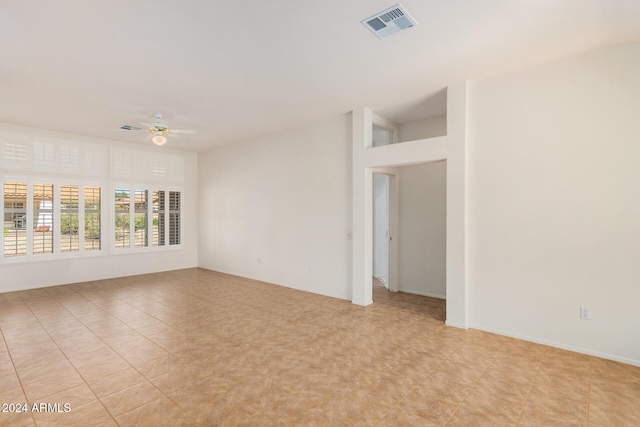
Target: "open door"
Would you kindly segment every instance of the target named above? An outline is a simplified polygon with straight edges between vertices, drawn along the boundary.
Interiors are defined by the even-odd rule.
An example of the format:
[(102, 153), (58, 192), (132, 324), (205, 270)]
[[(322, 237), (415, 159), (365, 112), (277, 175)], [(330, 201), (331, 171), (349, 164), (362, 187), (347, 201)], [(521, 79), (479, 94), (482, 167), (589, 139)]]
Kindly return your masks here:
[(391, 279), (390, 270), (390, 259), (391, 251), (390, 244), (391, 238), (390, 216), (391, 186), (390, 187), (391, 176), (380, 173), (373, 173), (373, 180), (373, 276), (376, 278), (388, 289), (390, 288)]

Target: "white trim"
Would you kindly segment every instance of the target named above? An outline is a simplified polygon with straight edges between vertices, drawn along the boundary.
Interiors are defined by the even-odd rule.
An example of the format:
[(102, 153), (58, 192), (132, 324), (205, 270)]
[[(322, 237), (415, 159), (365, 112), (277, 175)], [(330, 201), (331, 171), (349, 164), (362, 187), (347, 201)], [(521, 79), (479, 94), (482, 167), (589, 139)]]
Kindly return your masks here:
[[(52, 229), (53, 247), (53, 253), (33, 254), (34, 237), (32, 227), (26, 227), (27, 237), (27, 252), (24, 256), (4, 257), (4, 232), (0, 241), (0, 247), (3, 251), (0, 255), (0, 265), (21, 264), (95, 257), (107, 254), (104, 243), (105, 236), (104, 227), (105, 208), (104, 203), (104, 182), (92, 179), (84, 180), (77, 177), (72, 178), (53, 175), (48, 178), (41, 175), (29, 173), (21, 176), (13, 175), (0, 175), (0, 185), (2, 189), (1, 196), (4, 201), (4, 183), (9, 182), (24, 182), (27, 186), (26, 215), (26, 224), (33, 224), (34, 219), (33, 204), (33, 184), (53, 184), (53, 225)], [(79, 221), (84, 219), (84, 187), (99, 187), (101, 191), (101, 206), (100, 210), (101, 220), (101, 246), (99, 250), (86, 251), (81, 243), (79, 251), (69, 252), (61, 252), (60, 239), (59, 233), (60, 229), (61, 208), (60, 203), (60, 190), (61, 186), (79, 186)], [(84, 227), (81, 227), (80, 237), (84, 237)], [(4, 205), (1, 210), (4, 216)]]
[(447, 160), (447, 225), (446, 242), (447, 324), (467, 329), (469, 321), (468, 246), (468, 141), (469, 85), (467, 81), (447, 87), (447, 136), (372, 148), (372, 111), (368, 107), (352, 110), (352, 213), (353, 235), (352, 262), (352, 303), (360, 305), (371, 305), (372, 251), (371, 223), (372, 211), (372, 168), (388, 167)]
[(377, 115), (372, 113), (372, 125), (376, 125), (385, 129), (391, 132), (393, 140), (392, 144), (396, 144), (399, 143), (399, 126), (395, 123)]
[(462, 323), (458, 323), (453, 321), (446, 320), (445, 323), (445, 325), (462, 329), (468, 329), (468, 326)]
[(199, 265), (198, 268), (220, 273), (236, 277), (240, 279), (247, 279), (272, 285), (279, 286), (290, 289), (294, 289), (300, 291), (307, 292), (315, 295), (319, 295), (327, 297), (339, 299), (348, 302), (350, 299), (348, 295), (340, 295), (324, 292), (324, 289), (315, 289), (311, 290), (309, 289), (287, 284), (281, 284), (270, 282), (264, 279), (249, 275), (236, 273), (225, 270)]
[(442, 300), (446, 300), (446, 296), (435, 294), (431, 294), (433, 293), (419, 291), (404, 289), (403, 290), (402, 288), (397, 291), (401, 292), (418, 295), (427, 297), (440, 299)]
[(377, 115), (374, 113), (372, 113), (372, 123), (391, 131), (397, 131), (400, 127), (395, 123), (382, 117)]
[(636, 366), (640, 367), (640, 360), (631, 359), (588, 349), (564, 344), (556, 342), (518, 334), (502, 330), (485, 327), (475, 324), (470, 324), (470, 328), (505, 336), (552, 347), (575, 352), (614, 361)]
[[(118, 181), (111, 184), (110, 193), (108, 197), (109, 208), (109, 255), (115, 255), (149, 253), (170, 250), (182, 249), (184, 244), (184, 208), (185, 204), (184, 199), (185, 192), (184, 188), (175, 185), (151, 183), (143, 184), (138, 183), (134, 184)], [(115, 189), (129, 190), (130, 203), (129, 210), (130, 226), (130, 238), (129, 247), (115, 247)], [(147, 226), (147, 246), (135, 247), (134, 236), (135, 238), (135, 202), (134, 198), (136, 190), (147, 190), (147, 213), (148, 217)], [(152, 196), (154, 191), (164, 191), (165, 195), (165, 219), (164, 240), (165, 244), (161, 246), (153, 246), (152, 226), (153, 216)], [(169, 192), (180, 192), (180, 244), (170, 244), (169, 205)], [(133, 199), (133, 206), (130, 204)]]

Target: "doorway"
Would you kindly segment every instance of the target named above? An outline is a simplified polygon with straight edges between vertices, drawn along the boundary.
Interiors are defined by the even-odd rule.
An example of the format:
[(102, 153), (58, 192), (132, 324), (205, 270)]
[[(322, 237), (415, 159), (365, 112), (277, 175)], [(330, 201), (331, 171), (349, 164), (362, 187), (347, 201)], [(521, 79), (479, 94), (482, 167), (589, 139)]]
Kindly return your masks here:
[(443, 160), (447, 160), (446, 177), (446, 324), (465, 329), (469, 327), (468, 242), (468, 129), (469, 83), (465, 81), (447, 87), (446, 98), (446, 135), (403, 143), (372, 148), (372, 136), (373, 112), (369, 107), (352, 110), (352, 225), (353, 233), (352, 256), (352, 303), (364, 306), (371, 304), (372, 260), (372, 180), (373, 170)]
[(446, 160), (372, 170), (372, 283), (372, 287), (385, 288), (390, 291), (446, 300), (446, 168), (447, 162)]
[(389, 175), (374, 172), (373, 177), (373, 277), (379, 281), (385, 288), (390, 289), (390, 242), (392, 238), (390, 232), (390, 184), (391, 178)]
[(447, 200), (446, 187), (446, 179), (447, 161), (443, 160), (400, 166), (395, 168), (399, 182), (398, 227), (397, 235), (393, 237), (398, 243), (398, 291), (433, 298), (446, 300), (446, 251), (447, 247), (446, 236), (446, 204)]

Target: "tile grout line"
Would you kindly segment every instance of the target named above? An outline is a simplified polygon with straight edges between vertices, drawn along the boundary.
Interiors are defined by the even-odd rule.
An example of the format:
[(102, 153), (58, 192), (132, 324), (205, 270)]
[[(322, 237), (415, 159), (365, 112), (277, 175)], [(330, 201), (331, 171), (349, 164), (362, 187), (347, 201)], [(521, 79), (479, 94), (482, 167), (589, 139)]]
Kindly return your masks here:
[(397, 407), (400, 402), (407, 398), (411, 393), (428, 379), (432, 376), (432, 375), (439, 367), (443, 365), (446, 360), (445, 358), (444, 360), (437, 365), (420, 381), (407, 393), (393, 405), (392, 406), (381, 418), (383, 418), (393, 409)]
[[(430, 371), (428, 375), (427, 375), (413, 387), (412, 386), (411, 390), (395, 403), (391, 407), (381, 418), (382, 419), (388, 415), (392, 410), (398, 406), (400, 402), (407, 398), (412, 392), (429, 378), (438, 368), (444, 364), (455, 351), (456, 350), (452, 350)], [(443, 324), (427, 337), (431, 338), (442, 331), (445, 325)], [(403, 354), (406, 354), (411, 351), (415, 349), (415, 347), (411, 347), (411, 349)]]
[[(19, 383), (26, 401), (27, 399), (26, 391), (25, 391), (23, 383), (19, 375), (18, 376), (18, 371), (16, 367), (7, 342), (4, 336), (2, 329), (0, 327), (0, 337), (2, 337), (3, 342), (12, 365), (17, 379)], [(29, 411), (32, 420), (34, 425), (37, 426), (35, 419), (33, 415), (33, 412)], [(18, 295), (22, 301), (24, 303), (21, 296)]]
[[(177, 330), (177, 331), (182, 332), (179, 328), (170, 324), (148, 312), (142, 308), (140, 308), (112, 292), (106, 292), (109, 296), (117, 299), (128, 305), (133, 308), (140, 311), (167, 326)], [(162, 348), (173, 356), (176, 356), (173, 352), (152, 340), (148, 336), (141, 333), (135, 328), (128, 325), (127, 323), (103, 308), (81, 294), (78, 294), (102, 310), (109, 314), (110, 316), (129, 327), (132, 330), (143, 336), (145, 338)], [(93, 333), (90, 327), (87, 326), (82, 320), (74, 316)], [(164, 306), (166, 306), (164, 303), (152, 300)], [(105, 342), (110, 348), (112, 347)], [(112, 348), (115, 352), (116, 350)]]
[[(148, 378), (134, 366), (115, 349), (92, 331), (90, 327), (86, 325), (83, 321), (70, 311), (63, 305), (64, 309), (67, 311), (93, 334), (97, 338), (101, 341), (110, 349), (116, 354), (124, 360), (127, 364), (139, 374), (157, 390), (166, 398), (173, 403), (184, 412), (187, 416), (191, 417), (175, 402), (161, 390)], [(78, 371), (73, 363), (56, 342), (56, 345), (64, 355), (94, 395), (107, 412), (114, 422), (118, 425), (120, 425), (115, 419), (113, 415), (104, 404), (100, 398), (96, 395), (94, 390), (89, 384), (84, 376)], [(81, 294), (72, 289), (75, 293), (83, 298), (95, 306), (123, 324), (127, 325), (129, 327), (125, 322), (112, 315), (108, 312), (103, 309), (92, 301)], [(123, 415), (127, 413), (137, 409), (143, 406), (154, 402), (161, 399), (161, 397), (131, 409), (120, 415)], [(41, 324), (47, 333), (54, 342), (55, 344), (55, 339), (51, 336), (44, 326)], [(114, 295), (109, 293), (110, 296), (113, 296), (121, 300), (127, 304), (130, 305), (129, 303)], [(56, 297), (49, 294), (52, 298), (59, 302)], [(117, 393), (115, 392), (107, 395), (104, 397)], [(40, 324), (40, 322), (36, 315), (36, 318)], [(135, 330), (134, 327), (130, 329)], [(168, 352), (172, 355), (174, 353)], [(148, 339), (144, 334), (143, 336)], [(29, 307), (30, 311), (32, 309)]]
[(587, 397), (587, 401), (586, 416), (587, 426), (589, 426), (589, 420), (591, 401), (591, 381), (593, 365), (593, 360), (590, 360), (589, 363), (589, 380), (588, 378), (589, 383)]
[[(105, 342), (105, 344), (121, 357), (137, 372), (146, 380), (168, 400), (171, 402), (184, 413), (187, 417), (195, 422), (196, 420), (175, 401), (167, 394), (156, 386), (151, 379), (141, 372), (127, 360), (120, 353)], [(118, 296), (112, 292), (108, 292), (109, 296), (116, 298), (128, 305), (146, 314), (169, 327), (170, 327), (181, 333), (185, 334), (185, 332), (175, 326), (167, 323), (141, 308)], [(174, 352), (157, 343), (145, 335), (141, 333), (136, 329), (130, 326), (124, 321), (120, 319), (108, 312), (113, 317), (141, 335), (148, 340), (169, 353), (172, 357), (178, 357)], [(120, 415), (123, 415), (141, 407), (162, 399), (158, 398), (130, 410)], [(190, 293), (184, 293), (190, 297), (194, 297)], [(161, 305), (166, 306), (163, 302), (159, 302)]]
[[(22, 317), (9, 319), (10, 321), (19, 320), (21, 323), (8, 323), (7, 326), (15, 325), (16, 327), (5, 328), (5, 330), (0, 330), (0, 346), (4, 341), (6, 348), (7, 354), (10, 358), (12, 364), (16, 375), (24, 395), (26, 396), (26, 391), (25, 387), (32, 389), (39, 394), (48, 394), (52, 397), (59, 392), (54, 393), (46, 392), (50, 387), (44, 387), (45, 384), (44, 379), (41, 385), (36, 385), (33, 388), (34, 381), (40, 381), (41, 376), (54, 375), (49, 371), (43, 370), (42, 374), (34, 375), (30, 371), (30, 365), (29, 354), (32, 354), (39, 359), (37, 348), (32, 346), (33, 350), (23, 347), (27, 343), (26, 336), (17, 340), (18, 335), (13, 336), (21, 330), (29, 331), (33, 337), (33, 341), (27, 341), (30, 343), (41, 344), (35, 339), (40, 335), (36, 333), (39, 326), (42, 327), (46, 324), (49, 330), (45, 328), (45, 334), (41, 334), (42, 342), (45, 343), (47, 335), (52, 339), (53, 333), (60, 342), (53, 340), (60, 352), (61, 346), (65, 346), (69, 354), (74, 356), (68, 356), (62, 352), (66, 359), (70, 361), (70, 357), (77, 359), (74, 352), (86, 352), (86, 349), (94, 346), (103, 348), (105, 352), (109, 349), (113, 350), (116, 354), (121, 355), (113, 349), (112, 345), (104, 343), (105, 342), (92, 331), (95, 330), (107, 339), (112, 338), (112, 331), (108, 330), (108, 325), (104, 325), (104, 322), (101, 323), (101, 316), (96, 313), (98, 310), (102, 313), (108, 314), (110, 319), (117, 319), (118, 323), (113, 322), (117, 330), (120, 325), (126, 325), (133, 331), (139, 331), (133, 328), (126, 322), (115, 317), (105, 309), (109, 308), (107, 299), (115, 296), (116, 300), (125, 302), (124, 307), (132, 306), (136, 309), (148, 314), (146, 310), (158, 314), (161, 318), (165, 319), (175, 325), (181, 325), (177, 330), (174, 326), (168, 333), (172, 333), (173, 330), (180, 331), (195, 331), (201, 329), (195, 327), (191, 328), (186, 323), (181, 320), (175, 324), (174, 317), (167, 317), (163, 316), (161, 311), (163, 307), (159, 305), (156, 307), (154, 300), (151, 298), (147, 301), (133, 293), (128, 293), (125, 285), (120, 286), (116, 282), (114, 287), (109, 289), (104, 294), (99, 285), (92, 289), (96, 292), (88, 291), (80, 294), (82, 288), (77, 288), (77, 292), (73, 291), (68, 294), (65, 293), (64, 289), (60, 289), (56, 296), (56, 292), (52, 290), (50, 297), (54, 301), (66, 301), (69, 308), (63, 306), (58, 308), (53, 306), (54, 302), (49, 302), (45, 299), (46, 295), (24, 293), (15, 300), (11, 300), (16, 307), (25, 311), (17, 313)], [(398, 415), (404, 411), (408, 414), (418, 415), (411, 410), (415, 407), (410, 402), (414, 398), (407, 397), (414, 393), (420, 394), (416, 390), (421, 384), (425, 387), (428, 387), (429, 381), (438, 370), (443, 372), (448, 370), (443, 368), (443, 364), (445, 368), (449, 366), (451, 367), (450, 371), (455, 371), (455, 367), (450, 365), (454, 360), (460, 363), (460, 367), (464, 367), (466, 359), (470, 361), (467, 365), (472, 364), (472, 360), (478, 356), (478, 360), (488, 364), (485, 369), (476, 371), (470, 370), (468, 376), (478, 375), (477, 380), (466, 383), (469, 392), (462, 394), (458, 393), (459, 399), (463, 399), (457, 403), (454, 400), (444, 413), (438, 418), (449, 425), (453, 424), (468, 415), (472, 415), (472, 411), (467, 410), (475, 408), (475, 397), (478, 396), (480, 391), (488, 392), (488, 396), (493, 393), (488, 380), (493, 380), (493, 376), (497, 371), (504, 361), (506, 367), (513, 364), (516, 360), (510, 360), (510, 355), (512, 352), (509, 347), (505, 346), (503, 342), (488, 341), (485, 346), (483, 340), (478, 336), (474, 334), (467, 335), (454, 333), (441, 325), (434, 324), (430, 322), (428, 335), (419, 334), (419, 340), (412, 338), (414, 333), (402, 334), (398, 334), (399, 331), (392, 328), (385, 329), (385, 333), (390, 333), (392, 337), (397, 338), (394, 343), (397, 341), (399, 345), (402, 344), (400, 350), (393, 359), (397, 362), (402, 361), (398, 366), (407, 364), (419, 369), (418, 370), (412, 369), (408, 371), (416, 382), (412, 387), (410, 383), (398, 388), (399, 391), (410, 390), (398, 396), (400, 398), (392, 405), (388, 406), (386, 410), (380, 416), (380, 418), (366, 416), (358, 418), (366, 425), (371, 425), (384, 424), (385, 421), (394, 420), (394, 408)], [(546, 372), (547, 366), (550, 362), (554, 367), (555, 355), (553, 349), (545, 346), (537, 347), (538, 351), (534, 351), (530, 348), (523, 348), (520, 346), (513, 349), (518, 351), (519, 355), (521, 350), (523, 355), (528, 355), (527, 360), (522, 360), (524, 366), (528, 368), (524, 373), (526, 375), (520, 375), (517, 379), (518, 384), (509, 387), (506, 391), (514, 395), (518, 399), (508, 399), (512, 401), (511, 408), (505, 408), (505, 413), (511, 414), (508, 421), (512, 426), (514, 422), (518, 425), (532, 421), (530, 419), (531, 411), (524, 412), (525, 408), (535, 409), (536, 401), (537, 392), (540, 390), (542, 380), (546, 385)], [(179, 370), (175, 371), (176, 368), (180, 368), (184, 363), (195, 366), (201, 366), (207, 369), (207, 372), (214, 372), (209, 366), (208, 362), (201, 365), (197, 361), (199, 357), (204, 356), (204, 352), (196, 351), (189, 353), (189, 356), (183, 360), (179, 356), (183, 354), (183, 347), (177, 342), (174, 344), (171, 340), (167, 341), (160, 337), (159, 342), (165, 343), (165, 345), (156, 344), (162, 348), (167, 346), (168, 356), (178, 356), (180, 360), (166, 357), (156, 358), (156, 352), (152, 350), (152, 355), (146, 355), (146, 353), (139, 354), (131, 354), (131, 360), (135, 362), (139, 369), (132, 365), (125, 358), (126, 365), (133, 368), (130, 372), (132, 380), (135, 371), (139, 374), (141, 379), (145, 379), (148, 381), (153, 381), (149, 378), (156, 378), (159, 372), (172, 371), (178, 374), (175, 378), (176, 382), (180, 380)], [(269, 314), (279, 321), (268, 324), (269, 328), (273, 326), (283, 325), (288, 321), (298, 321), (303, 320), (307, 323), (322, 322), (325, 318), (331, 324), (331, 328), (325, 337), (342, 336), (345, 330), (344, 328), (336, 327), (337, 322), (331, 322), (330, 320), (334, 313), (342, 315), (343, 311), (343, 306), (328, 314), (324, 309), (311, 312), (313, 315), (309, 318), (302, 318), (300, 314), (296, 312), (292, 312), (285, 309), (274, 308), (264, 312)], [(122, 424), (126, 423), (130, 418), (138, 416), (145, 416), (158, 407), (163, 401), (167, 404), (173, 406), (177, 409), (179, 408), (185, 416), (185, 421), (190, 420), (196, 424), (198, 423), (191, 416), (190, 412), (186, 412), (171, 398), (166, 394), (161, 391), (161, 395), (158, 398), (139, 406), (124, 413), (129, 415), (126, 417), (119, 415)], [(583, 408), (583, 414), (588, 424), (590, 421), (590, 407), (593, 406), (595, 411), (597, 408), (597, 401), (590, 396), (597, 394), (598, 389), (599, 365), (592, 360), (589, 361), (589, 372), (586, 378), (588, 382), (587, 393), (585, 394), (583, 388), (582, 396), (587, 398), (587, 407)], [(309, 364), (309, 366), (315, 366), (319, 360), (338, 361), (338, 365), (346, 364), (353, 365), (349, 361), (352, 356), (344, 357), (340, 357), (341, 353), (332, 351), (321, 351), (322, 357), (314, 358), (314, 362)], [(280, 344), (285, 344), (287, 349), (291, 348), (295, 354), (309, 354), (304, 351), (299, 351), (295, 348), (299, 342), (307, 343), (307, 340), (300, 340), (301, 334), (295, 333), (297, 328), (285, 328), (288, 333), (295, 332), (286, 336), (295, 338), (288, 338)], [(145, 329), (143, 326), (139, 326), (141, 330), (137, 336), (145, 337), (153, 342), (158, 330), (162, 331), (161, 327), (165, 322), (159, 319), (158, 328), (154, 328), (152, 322), (149, 329)], [(198, 282), (194, 285), (193, 280), (188, 280), (189, 283), (183, 283), (188, 286), (193, 285), (188, 288), (190, 291), (183, 294), (190, 298), (178, 307), (187, 306), (189, 302), (194, 301), (193, 296), (202, 287)], [(412, 354), (412, 350), (420, 351), (419, 348), (423, 348), (426, 353), (432, 352), (435, 357), (435, 349), (441, 348), (446, 351), (436, 353), (438, 357), (413, 358), (408, 356)], [(96, 375), (90, 369), (92, 369), (90, 357), (86, 357), (78, 361), (78, 365), (89, 377), (94, 378), (92, 375)], [(260, 332), (263, 328), (256, 327), (252, 321), (247, 325), (253, 325), (251, 329), (243, 328), (238, 329), (242, 332), (235, 332), (238, 337), (250, 332), (253, 337), (261, 335), (254, 332), (257, 328)], [(286, 367), (270, 367), (263, 376), (276, 379), (279, 371), (287, 369)], [(372, 320), (374, 321), (379, 318), (382, 313), (374, 313), (372, 312), (363, 317), (361, 316), (356, 316), (358, 319), (367, 321)], [(420, 343), (424, 342), (425, 336), (429, 336), (431, 340), (436, 340), (438, 336), (443, 339), (437, 341), (437, 346), (421, 346)], [(196, 340), (202, 338), (205, 345), (210, 347), (214, 345), (215, 341), (209, 341), (205, 331), (202, 336), (198, 333), (194, 334)], [(75, 330), (82, 331), (82, 324), (89, 329), (82, 333), (75, 340), (72, 335), (66, 334), (65, 329), (70, 331)], [(168, 392), (173, 389), (168, 381), (173, 381), (173, 377), (167, 377), (167, 381), (158, 382), (157, 389), (165, 384), (169, 386), (161, 388)], [(237, 304), (243, 303), (243, 299), (251, 292), (244, 292), (241, 297), (229, 299), (230, 303)], [(384, 346), (378, 345), (375, 348), (376, 354), (380, 354), (389, 356), (390, 352), (386, 351)], [(24, 362), (24, 368), (23, 375), (25, 382), (21, 381), (16, 368), (16, 363), (20, 363), (22, 368)], [(265, 296), (269, 303), (273, 303), (277, 304), (277, 300), (272, 293), (264, 293)], [(409, 320), (412, 326), (419, 321), (413, 319), (411, 312), (406, 312), (405, 318)], [(204, 306), (199, 305), (194, 316), (200, 316), (205, 314)], [(286, 417), (280, 419), (277, 412), (270, 412), (272, 420), (278, 421), (282, 422)], [(233, 351), (228, 354), (235, 355), (237, 349), (244, 350), (254, 349), (253, 345), (246, 348), (240, 347), (233, 347)], [(147, 323), (143, 320), (136, 320), (135, 317), (131, 319), (131, 324), (136, 325), (142, 325)], [(149, 283), (153, 287), (149, 288), (159, 292), (166, 288), (163, 286), (157, 286), (153, 283)], [(178, 401), (184, 401), (184, 396), (171, 392), (171, 395)], [(215, 297), (215, 293), (207, 293), (202, 297), (207, 301)], [(207, 316), (203, 325), (212, 319), (216, 320), (225, 316)], [(266, 321), (268, 316), (261, 316), (253, 320), (257, 324), (263, 321)], [(123, 354), (129, 354), (127, 348), (134, 350), (136, 346), (122, 346)], [(109, 384), (107, 380), (101, 380), (105, 375), (101, 375), (97, 377), (100, 382), (106, 385)], [(300, 415), (300, 419), (310, 419), (309, 410), (306, 414)], [(351, 350), (356, 348), (356, 346), (347, 346), (348, 352), (344, 354), (352, 355)], [(67, 317), (64, 313), (70, 313), (69, 310), (74, 310), (83, 320), (72, 313)], [(51, 418), (44, 418), (39, 423), (47, 423), (51, 421)], [(13, 352), (9, 352), (9, 341), (15, 347)], [(465, 409), (458, 418), (454, 416), (460, 409)], [(527, 377), (531, 378), (527, 387), (526, 382), (522, 383), (522, 379), (526, 379)], [(457, 389), (460, 391), (465, 391), (464, 382)], [(83, 303), (88, 300), (91, 304), (87, 304), (86, 309), (83, 309)], [(117, 425), (118, 423), (110, 412), (108, 411), (110, 417)], [(78, 343), (87, 342), (89, 346), (77, 345), (76, 340)], [(384, 363), (384, 367), (392, 366), (394, 362)], [(51, 346), (51, 357), (55, 356), (55, 350)], [(37, 314), (36, 318), (32, 317), (28, 320), (24, 320), (30, 314), (33, 316)], [(582, 370), (583, 376), (587, 367), (584, 363)], [(554, 387), (552, 382), (549, 393), (553, 393)], [(203, 409), (196, 418), (200, 418), (200, 414), (208, 413)], [(42, 425), (37, 424), (33, 414), (31, 418), (35, 425)], [(315, 327), (310, 330), (315, 333), (320, 330)], [(58, 385), (66, 389), (68, 387), (64, 385), (65, 381)], [(20, 393), (14, 383), (13, 391)], [(583, 362), (584, 359), (572, 358), (578, 362)], [(379, 365), (374, 369), (379, 370), (383, 368), (383, 365)], [(174, 295), (170, 288), (166, 287), (169, 294)], [(265, 348), (269, 350), (276, 348), (272, 346), (266, 346)], [(444, 419), (448, 411), (452, 411), (448, 418)], [(355, 337), (355, 335), (345, 333), (344, 336)], [(82, 378), (85, 384), (88, 384), (81, 374), (78, 379)], [(120, 295), (127, 299), (125, 301), (115, 295)], [(153, 367), (155, 362), (160, 362), (157, 367)], [(101, 410), (96, 406), (96, 415)], [(368, 332), (369, 328), (363, 328), (363, 332)], [(90, 398), (91, 394), (86, 392), (86, 397)], [(17, 306), (21, 301), (24, 305), (20, 307)], [(118, 339), (117, 334), (113, 334), (113, 338)], [(148, 376), (141, 374), (143, 372), (148, 372)], [(106, 391), (110, 391), (112, 387), (105, 388)], [(547, 422), (552, 425), (553, 423), (548, 418)], [(78, 300), (74, 299), (74, 295), (79, 296)], [(118, 345), (118, 341), (114, 341), (113, 345)], [(98, 306), (94, 310), (92, 314), (92, 307)], [(230, 349), (231, 347), (225, 345), (225, 349)], [(534, 385), (536, 388), (536, 393), (533, 393)], [(165, 396), (168, 400), (164, 400), (161, 396)], [(100, 342), (103, 342), (104, 347), (100, 346)], [(473, 397), (467, 402), (468, 396)], [(75, 302), (79, 305), (69, 305)], [(100, 363), (99, 358), (95, 358), (98, 363)], [(113, 368), (119, 368), (116, 363)], [(170, 347), (175, 351), (168, 351)], [(457, 356), (471, 356), (468, 358)], [(203, 401), (202, 405), (206, 405), (206, 401)], [(409, 401), (408, 407), (404, 405)], [(193, 405), (189, 404), (185, 407), (190, 407)], [(594, 413), (594, 418), (599, 414)], [(167, 314), (173, 316), (173, 312)], [(100, 388), (96, 388), (96, 391), (100, 391)], [(532, 399), (530, 405), (528, 399)], [(62, 363), (65, 359), (60, 358)], [(532, 364), (538, 365), (533, 368)], [(217, 398), (222, 395), (216, 394)], [(98, 338), (95, 342), (93, 341), (96, 337)], [(296, 338), (295, 342), (290, 340)], [(176, 418), (179, 412), (176, 411)], [(130, 284), (135, 286), (135, 282)], [(268, 337), (273, 337), (270, 333)], [(312, 339), (309, 343), (310, 345), (313, 341)], [(37, 372), (41, 369), (37, 367)], [(402, 382), (397, 383), (402, 386)], [(179, 281), (182, 285), (183, 280)], [(92, 325), (90, 328), (86, 325)], [(333, 339), (332, 342), (338, 342)], [(146, 359), (152, 359), (147, 362)], [(417, 363), (411, 363), (412, 360)], [(212, 362), (211, 366), (216, 364)], [(64, 366), (61, 362), (61, 368)], [(105, 372), (110, 369), (104, 369)], [(125, 378), (122, 374), (119, 376)], [(59, 312), (53, 311), (54, 310), (59, 310)], [(191, 349), (188, 345), (186, 348)], [(149, 315), (154, 318), (156, 316)], [(321, 336), (325, 336), (324, 332)], [(281, 354), (277, 352), (273, 354)], [(253, 363), (250, 359), (249, 363)], [(531, 397), (532, 393), (535, 397)], [(337, 411), (334, 416), (339, 413)], [(43, 390), (47, 393), (42, 393)], [(519, 411), (516, 410), (519, 406)], [(515, 412), (518, 412), (517, 417)], [(502, 420), (507, 422), (507, 419)], [(120, 371), (124, 374), (126, 372)], [(408, 384), (410, 386), (405, 388)], [(102, 299), (103, 295), (105, 299)], [(515, 355), (515, 351), (512, 353)], [(536, 358), (538, 359), (536, 364)], [(272, 366), (270, 363), (268, 366)], [(460, 378), (464, 379), (464, 376)], [(99, 384), (96, 382), (96, 386)], [(581, 418), (578, 413), (578, 417)], [(151, 321), (150, 317), (148, 320)]]
[[(32, 309), (24, 300), (21, 295), (18, 295), (40, 325), (46, 333), (54, 343), (58, 349), (83, 381), (84, 383), (91, 392), (116, 424), (118, 424), (113, 416), (110, 411), (106, 408), (102, 402), (95, 393), (93, 389), (89, 385), (86, 379), (77, 369), (76, 367), (66, 354), (60, 347), (56, 341), (51, 335), (47, 329), (42, 323)], [(63, 306), (65, 310), (82, 323), (82, 321), (78, 318), (64, 306)], [(49, 297), (54, 299), (55, 301), (59, 303), (59, 301), (45, 289), (45, 291)], [(65, 391), (74, 387), (70, 387), (61, 391)], [(34, 419), (34, 424), (39, 425), (35, 421), (35, 416)], [(26, 397), (26, 390), (25, 392), (25, 399)], [(76, 293), (75, 290), (71, 289)]]
[(491, 360), (491, 361), (483, 371), (481, 375), (474, 382), (470, 389), (456, 407), (456, 408), (449, 417), (444, 425), (450, 424), (449, 423), (455, 414), (459, 409), (469, 395), (476, 387), (479, 381), (484, 377), (486, 373), (493, 364), (496, 359), (501, 352), (501, 350), (498, 350)]
[(526, 406), (528, 400), (532, 389), (534, 384), (543, 361), (545, 356), (548, 351), (548, 348), (545, 348), (545, 349), (541, 356), (535, 373), (531, 381), (531, 383), (528, 391), (517, 419), (516, 422), (516, 426), (518, 424)]
[[(67, 355), (59, 346), (55, 339), (51, 335), (47, 329), (26, 302), (22, 301), (31, 312), (35, 318), (52, 340), (80, 377), (91, 391), (96, 398), (107, 412), (111, 418), (116, 424), (120, 425), (115, 419), (112, 413), (106, 407), (100, 398), (96, 395), (94, 390), (89, 384), (86, 378), (80, 373)], [(79, 318), (64, 305), (60, 304), (64, 309), (66, 311), (84, 326), (97, 338), (105, 344), (105, 346), (113, 351), (119, 356), (133, 369), (137, 372), (154, 387), (164, 396), (175, 404), (168, 396), (160, 390), (141, 372), (105, 341), (94, 333), (91, 329), (83, 320)], [(72, 289), (71, 289), (74, 293), (84, 299), (120, 322), (126, 325), (126, 323), (107, 312), (88, 298)], [(60, 302), (56, 296), (52, 295), (45, 289), (45, 290), (49, 297), (60, 303)], [(60, 391), (65, 391), (74, 387), (70, 387)], [(129, 410), (134, 410), (145, 404)], [(154, 399), (154, 401), (145, 403), (151, 403), (159, 399)], [(77, 355), (79, 356), (87, 353), (82, 353)], [(124, 303), (130, 304), (123, 300)], [(134, 330), (136, 329), (132, 328), (130, 329)], [(23, 298), (19, 295), (21, 299)], [(116, 296), (111, 294), (109, 295)]]
[[(380, 420), (384, 419), (393, 409), (397, 409), (398, 405), (402, 401), (408, 396), (419, 386), (431, 376), (447, 359), (455, 350), (453, 350), (447, 354), (448, 355), (441, 360), (423, 379), (419, 381), (406, 393), (397, 401), (391, 405), (389, 409), (381, 416), (380, 415)], [(386, 370), (392, 363), (396, 362), (403, 357), (412, 351), (418, 351), (420, 350), (415, 350), (415, 346), (411, 346), (406, 352), (403, 352), (401, 356), (383, 366)], [(441, 331), (442, 331), (445, 325), (443, 324), (436, 328), (433, 332), (428, 335), (429, 339), (433, 337)], [(366, 423), (370, 425), (372, 424), (369, 421), (365, 419)], [(345, 364), (344, 362), (339, 365)]]
[[(142, 334), (136, 329), (130, 326), (124, 321), (115, 316), (110, 312), (104, 309), (90, 299), (72, 289), (75, 293), (89, 302), (112, 318), (116, 320), (155, 344), (162, 348), (174, 357), (175, 355), (171, 351), (156, 343), (144, 334)], [(90, 326), (72, 312), (68, 310), (65, 306), (61, 304), (68, 312), (92, 333), (97, 338), (117, 354), (122, 357), (122, 355), (108, 343), (94, 332)], [(112, 293), (108, 293), (110, 297), (116, 298), (128, 305), (145, 313), (168, 326), (173, 327), (151, 315), (143, 310), (141, 310), (116, 295)], [(134, 370), (136, 368), (127, 361), (131, 366)], [(54, 295), (53, 297), (59, 304), (58, 300)], [(136, 369), (141, 375), (144, 375)]]
[[(446, 357), (429, 372), (423, 379), (419, 381), (412, 387), (410, 391), (403, 396), (388, 409), (379, 419), (383, 419), (390, 412), (398, 406), (400, 402), (407, 398), (411, 393), (423, 383), (447, 360), (449, 355), (453, 353), (453, 351)], [(410, 350), (403, 354), (403, 356), (407, 354), (414, 349), (413, 346)]]

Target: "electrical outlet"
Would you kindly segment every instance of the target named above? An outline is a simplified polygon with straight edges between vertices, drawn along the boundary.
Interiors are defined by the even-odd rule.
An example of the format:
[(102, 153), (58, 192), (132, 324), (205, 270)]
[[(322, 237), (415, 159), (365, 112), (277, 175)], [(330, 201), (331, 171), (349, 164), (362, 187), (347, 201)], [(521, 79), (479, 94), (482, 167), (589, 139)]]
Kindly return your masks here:
[(586, 320), (590, 320), (591, 314), (590, 308), (588, 307), (581, 306), (580, 309), (580, 318)]

